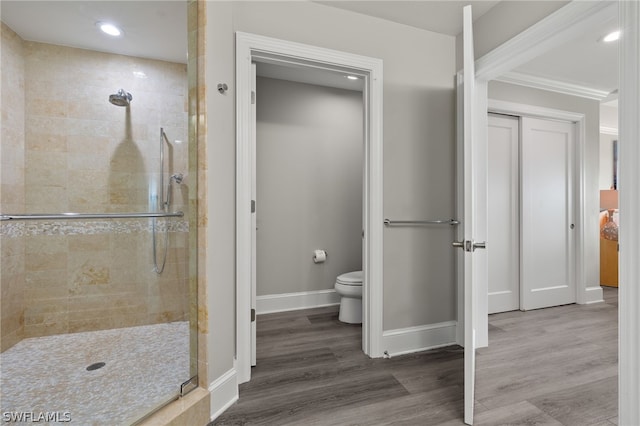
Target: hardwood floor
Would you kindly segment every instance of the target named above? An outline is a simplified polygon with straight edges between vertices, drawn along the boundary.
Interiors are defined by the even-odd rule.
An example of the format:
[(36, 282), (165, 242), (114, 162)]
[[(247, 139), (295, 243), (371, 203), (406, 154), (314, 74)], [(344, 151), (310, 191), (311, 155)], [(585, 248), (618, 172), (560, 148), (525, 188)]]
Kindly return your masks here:
[[(252, 380), (240, 386), (240, 400), (210, 425), (420, 425), (447, 426), (463, 424), (463, 350), (456, 346), (388, 359), (370, 359), (361, 352), (361, 327), (339, 323), (336, 307), (258, 316), (257, 366), (252, 369)], [(600, 426), (617, 424), (617, 289), (605, 287), (605, 303), (590, 305), (571, 305), (525, 312), (515, 311), (490, 316), (490, 347), (478, 350), (475, 425), (533, 425)]]

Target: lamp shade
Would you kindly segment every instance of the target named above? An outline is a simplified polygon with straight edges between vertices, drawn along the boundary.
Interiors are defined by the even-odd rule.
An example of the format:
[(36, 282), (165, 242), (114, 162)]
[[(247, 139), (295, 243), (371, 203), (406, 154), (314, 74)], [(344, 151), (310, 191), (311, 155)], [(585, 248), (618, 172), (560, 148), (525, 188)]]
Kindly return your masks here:
[(600, 209), (605, 210), (618, 209), (618, 190), (600, 190)]

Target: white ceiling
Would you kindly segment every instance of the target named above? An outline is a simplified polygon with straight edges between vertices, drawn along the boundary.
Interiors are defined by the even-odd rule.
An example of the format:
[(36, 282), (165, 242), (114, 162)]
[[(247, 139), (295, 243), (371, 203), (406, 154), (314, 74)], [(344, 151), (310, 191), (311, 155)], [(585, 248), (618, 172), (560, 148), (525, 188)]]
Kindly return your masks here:
[[(90, 0), (64, 1), (50, 0), (46, 1), (2, 0), (0, 14), (1, 20), (25, 40), (35, 41), (125, 55), (183, 63), (187, 62), (187, 9), (185, 0), (141, 1), (94, 1)], [(124, 30), (124, 35), (116, 38), (105, 35), (94, 25), (100, 21), (112, 22)]]
[[(1, 0), (0, 18), (24, 39), (134, 56), (185, 63), (187, 54), (186, 0), (97, 1), (89, 0), (60, 1), (54, 0), (38, 1), (14, 0)], [(581, 38), (555, 49), (515, 70), (519, 73), (542, 77), (609, 92), (617, 88), (617, 43), (606, 45), (598, 41), (605, 33), (616, 26), (617, 18), (602, 19), (602, 24)], [(466, 4), (473, 4), (475, 19), (489, 11), (498, 1), (346, 1), (316, 1), (321, 4), (369, 15), (399, 23), (441, 33), (456, 35), (461, 31), (461, 8)], [(112, 21), (123, 28), (125, 36), (114, 39), (100, 33), (94, 24), (99, 21)], [(337, 81), (345, 83), (341, 76)]]

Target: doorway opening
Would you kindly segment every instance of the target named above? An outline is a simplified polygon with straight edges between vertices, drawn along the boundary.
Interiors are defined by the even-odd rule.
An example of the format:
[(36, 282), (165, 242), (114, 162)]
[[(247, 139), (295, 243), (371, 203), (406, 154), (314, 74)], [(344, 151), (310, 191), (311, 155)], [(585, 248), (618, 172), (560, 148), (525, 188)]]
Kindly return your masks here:
[[(340, 321), (355, 324), (361, 323), (362, 267), (363, 178), (364, 143), (363, 126), (364, 111), (363, 80), (351, 74), (321, 70), (306, 73), (304, 69), (256, 61), (255, 110), (255, 142), (252, 154), (255, 164), (253, 172), (255, 235), (251, 236), (255, 247), (252, 265), (252, 304), (255, 297), (256, 321), (252, 321), (252, 335), (265, 314), (323, 307), (340, 304)], [(342, 283), (349, 277), (353, 278), (346, 288)], [(252, 352), (252, 366), (257, 363)]]
[[(573, 2), (551, 15), (495, 49), (476, 61), (465, 42), (465, 60), (471, 56), (470, 62), (478, 67), (476, 72), (465, 63), (465, 76), (472, 70), (471, 88), (475, 90), (474, 97), (464, 105), (471, 111), (464, 129), (476, 136), (476, 154), (486, 157), (486, 136), (489, 89), (489, 82), (494, 83), (507, 73), (557, 45), (563, 43), (601, 21), (604, 14), (615, 13), (616, 2), (594, 3)], [(577, 163), (582, 169), (578, 171), (577, 206), (583, 208), (577, 215), (576, 228), (580, 237), (576, 245), (576, 282), (578, 286), (577, 303), (587, 304), (602, 301), (602, 289), (597, 281), (595, 264), (592, 260), (595, 244), (595, 215), (597, 202), (596, 193), (590, 184), (594, 181), (585, 172), (593, 162), (593, 146), (584, 152), (577, 151)], [(488, 342), (487, 335), (488, 303), (484, 296), (488, 291), (484, 259), (477, 257), (473, 270), (481, 272), (473, 275), (470, 281), (477, 277), (469, 299), (478, 293), (483, 296), (476, 299), (476, 303), (464, 303), (464, 299), (459, 296), (460, 318), (471, 317), (470, 321), (465, 321), (465, 336), (470, 335), (470, 340), (476, 344), (472, 348), (486, 346)], [(621, 94), (625, 81), (633, 88), (637, 74), (624, 74), (635, 67), (625, 62), (625, 53), (635, 55), (636, 50), (626, 49), (623, 42), (621, 61)], [(625, 13), (620, 13), (621, 23), (636, 30), (637, 13), (627, 20)], [(468, 356), (465, 352), (465, 366), (469, 364), (469, 376), (474, 377), (475, 361), (472, 353)], [(480, 219), (480, 227), (470, 239), (484, 239), (486, 231), (483, 227), (486, 221)], [(470, 408), (469, 425), (473, 420), (473, 400), (465, 398)], [(628, 318), (629, 312), (623, 303), (620, 310), (620, 318)], [(536, 105), (543, 104), (537, 96), (532, 95), (528, 98)], [(620, 372), (625, 371), (622, 349), (620, 353)], [(624, 413), (622, 401), (631, 401), (625, 396), (620, 398), (620, 414)], [(625, 333), (621, 332), (621, 348), (630, 348), (623, 342)], [(628, 46), (637, 46), (635, 35)], [(573, 110), (573, 106), (566, 103), (561, 108)], [(620, 390), (625, 389), (622, 377), (620, 377)], [(469, 380), (471, 393), (473, 397), (473, 381)], [(621, 12), (626, 6), (626, 2), (620, 2)], [(633, 126), (629, 126), (628, 132), (634, 133)], [(626, 330), (621, 320), (620, 331)], [(580, 132), (584, 135), (585, 126), (581, 126)], [(478, 197), (483, 199), (485, 194), (481, 192)], [(635, 110), (629, 101), (629, 110)], [(465, 289), (459, 279), (459, 288)], [(489, 248), (492, 241), (486, 241)], [(586, 128), (591, 131), (591, 124)], [(514, 82), (507, 79), (505, 83)], [(629, 393), (621, 391), (620, 395)], [(629, 30), (629, 34), (637, 34)], [(465, 80), (465, 90), (468, 85)], [(480, 176), (482, 186), (484, 182)]]
[(255, 35), (237, 32), (236, 37), (236, 134), (237, 142), (236, 165), (236, 281), (237, 345), (236, 350), (238, 383), (250, 381), (252, 360), (255, 349), (255, 332), (251, 331), (256, 307), (252, 300), (255, 289), (256, 246), (255, 235), (255, 215), (256, 205), (252, 186), (255, 169), (255, 133), (253, 129), (253, 83), (255, 76), (253, 62), (289, 67), (304, 74), (326, 71), (357, 76), (362, 80), (363, 105), (364, 109), (363, 132), (364, 146), (362, 160), (363, 173), (362, 188), (362, 269), (363, 273), (362, 298), (362, 350), (371, 357), (382, 357), (382, 236), (383, 226), (382, 203), (382, 60)]

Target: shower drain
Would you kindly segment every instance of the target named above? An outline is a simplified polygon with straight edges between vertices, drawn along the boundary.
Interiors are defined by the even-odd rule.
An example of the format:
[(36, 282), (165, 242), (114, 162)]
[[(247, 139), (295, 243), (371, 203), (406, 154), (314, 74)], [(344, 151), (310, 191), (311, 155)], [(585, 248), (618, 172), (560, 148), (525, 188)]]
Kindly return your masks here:
[(105, 366), (106, 365), (105, 362), (98, 362), (92, 364), (87, 367), (86, 368), (87, 371), (91, 371), (99, 369)]

